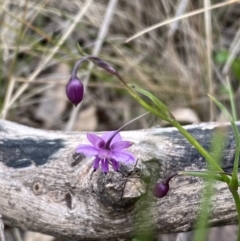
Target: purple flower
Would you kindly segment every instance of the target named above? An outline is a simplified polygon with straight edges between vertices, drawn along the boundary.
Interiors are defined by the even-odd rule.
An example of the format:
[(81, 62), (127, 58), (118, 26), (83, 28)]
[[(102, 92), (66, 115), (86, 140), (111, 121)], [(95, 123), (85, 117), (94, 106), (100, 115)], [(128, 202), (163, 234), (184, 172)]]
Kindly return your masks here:
[(76, 77), (71, 77), (71, 78), (68, 83), (66, 87), (66, 94), (69, 100), (76, 106), (82, 101), (84, 93), (84, 87), (81, 81)]
[(120, 163), (129, 164), (133, 163), (135, 161), (135, 157), (129, 152), (123, 149), (130, 147), (133, 143), (129, 141), (123, 141), (121, 135), (116, 131), (111, 131), (105, 133), (100, 137), (92, 133), (87, 133), (87, 137), (91, 145), (86, 144), (84, 145), (80, 145), (76, 148), (76, 152), (83, 154), (86, 156), (94, 156), (95, 158), (93, 164), (94, 171), (98, 170), (100, 163), (102, 171), (106, 174), (109, 170), (109, 165), (110, 163), (115, 171), (119, 171)]

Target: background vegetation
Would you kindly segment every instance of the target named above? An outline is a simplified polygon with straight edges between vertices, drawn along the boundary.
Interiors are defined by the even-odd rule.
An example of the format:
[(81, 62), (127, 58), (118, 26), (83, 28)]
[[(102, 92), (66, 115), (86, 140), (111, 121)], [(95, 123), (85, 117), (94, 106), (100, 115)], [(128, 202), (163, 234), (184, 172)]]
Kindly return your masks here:
[[(70, 77), (70, 73), (75, 61), (85, 54), (91, 54), (98, 55), (112, 64), (126, 80), (154, 93), (168, 106), (179, 121), (183, 123), (196, 123), (204, 121), (218, 121), (222, 119), (221, 114), (208, 98), (207, 93), (214, 95), (228, 106), (229, 102), (226, 92), (226, 78), (228, 77), (233, 87), (238, 113), (240, 112), (239, 100), (240, 96), (239, 82), (240, 78), (240, 5), (239, 1), (220, 2), (222, 1), (164, 0), (160, 1), (154, 0), (112, 0), (108, 1), (80, 0), (59, 1), (51, 0), (0, 0), (0, 62), (0, 103), (1, 117), (30, 126), (44, 129), (97, 131), (114, 129), (143, 112), (142, 108), (129, 96), (116, 79), (100, 69), (94, 67), (90, 64), (84, 64), (78, 76), (84, 81), (86, 88), (85, 98), (80, 108), (74, 109), (65, 96), (65, 87)], [(129, 127), (133, 129), (150, 127), (165, 124), (152, 117), (147, 116)], [(163, 25), (126, 43), (126, 39), (138, 32), (158, 23)], [(224, 5), (213, 9), (190, 16), (184, 16), (184, 14), (221, 3)]]

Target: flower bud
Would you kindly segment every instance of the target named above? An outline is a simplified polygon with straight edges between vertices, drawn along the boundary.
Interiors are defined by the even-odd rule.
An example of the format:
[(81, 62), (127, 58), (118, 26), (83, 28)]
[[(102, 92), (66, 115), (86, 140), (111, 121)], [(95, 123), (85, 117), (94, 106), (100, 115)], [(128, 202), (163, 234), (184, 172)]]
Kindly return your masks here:
[(169, 189), (169, 183), (161, 182), (159, 183), (157, 183), (154, 188), (153, 191), (153, 195), (158, 198), (162, 198), (168, 193)]
[(69, 81), (66, 87), (66, 94), (69, 100), (76, 106), (82, 101), (84, 93), (84, 87), (81, 81), (76, 77), (72, 77)]
[(161, 182), (156, 184), (153, 190), (153, 195), (158, 198), (162, 198), (163, 197), (168, 193), (169, 189), (169, 183), (171, 180), (173, 178), (178, 175), (179, 175), (179, 173), (175, 173), (171, 175), (168, 178)]

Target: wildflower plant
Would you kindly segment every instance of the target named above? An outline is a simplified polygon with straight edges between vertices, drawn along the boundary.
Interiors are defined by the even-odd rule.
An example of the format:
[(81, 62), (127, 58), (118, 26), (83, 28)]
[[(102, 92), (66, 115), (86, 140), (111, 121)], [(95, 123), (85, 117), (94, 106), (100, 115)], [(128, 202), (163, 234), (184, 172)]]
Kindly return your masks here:
[[(89, 55), (84, 57), (77, 62), (74, 67), (71, 78), (68, 84), (67, 91), (67, 95), (70, 101), (77, 105), (82, 100), (83, 92), (78, 83), (74, 88), (75, 79), (81, 83), (76, 75), (78, 67), (86, 60), (92, 61), (94, 64), (110, 73), (118, 78), (132, 97), (143, 107), (151, 113), (171, 124), (174, 127), (186, 138), (191, 145), (195, 147), (200, 154), (204, 157), (210, 170), (204, 171), (180, 171), (171, 175), (165, 179), (155, 184), (152, 192), (155, 197), (160, 198), (164, 198), (170, 190), (170, 182), (174, 177), (186, 175), (191, 176), (200, 177), (210, 181), (209, 186), (214, 181), (220, 181), (226, 183), (234, 199), (238, 215), (238, 236), (237, 240), (240, 240), (240, 199), (237, 191), (239, 186), (238, 173), (238, 166), (240, 150), (240, 140), (238, 128), (235, 123), (236, 119), (236, 115), (234, 112), (235, 107), (232, 94), (231, 86), (228, 83), (228, 87), (233, 113), (232, 116), (223, 105), (215, 98), (209, 95), (210, 99), (215, 103), (230, 121), (234, 134), (236, 142), (236, 150), (235, 154), (233, 172), (229, 173), (224, 172), (219, 163), (222, 153), (212, 154), (204, 149), (198, 141), (186, 130), (180, 125), (171, 113), (166, 105), (162, 103), (159, 99), (149, 92), (136, 86), (127, 84), (118, 72), (108, 63), (97, 57)], [(76, 148), (76, 152), (84, 154), (86, 156), (94, 156), (93, 167), (94, 170), (98, 170), (100, 165), (103, 172), (106, 173), (109, 171), (109, 163), (113, 166), (114, 171), (118, 171), (121, 162), (126, 165), (134, 163), (135, 157), (129, 152), (125, 150), (134, 143), (127, 141), (123, 141), (119, 132), (127, 125), (125, 125), (118, 130), (113, 132), (107, 132), (100, 136), (91, 133), (87, 134), (87, 138), (91, 144), (80, 145)], [(207, 205), (210, 199), (210, 195), (203, 203), (203, 208), (205, 212), (200, 220), (199, 228), (205, 227), (207, 220)], [(213, 143), (213, 150), (218, 150), (214, 147), (214, 143), (219, 143), (215, 140)], [(203, 235), (201, 240), (204, 240)], [(73, 90), (71, 93), (71, 87)], [(198, 241), (197, 233), (196, 235)]]

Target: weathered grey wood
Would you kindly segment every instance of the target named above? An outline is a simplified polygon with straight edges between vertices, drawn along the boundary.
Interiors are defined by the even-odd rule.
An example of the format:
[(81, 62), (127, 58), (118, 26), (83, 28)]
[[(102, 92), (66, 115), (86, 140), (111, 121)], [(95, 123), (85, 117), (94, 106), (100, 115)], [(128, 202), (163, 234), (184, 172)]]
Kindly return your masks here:
[(0, 214), (0, 241), (5, 241), (4, 229), (4, 225), (2, 220), (2, 216)]
[[(136, 229), (149, 226), (159, 232), (164, 233), (190, 230), (193, 226), (200, 203), (201, 191), (204, 183), (201, 179), (192, 177), (177, 177), (171, 183), (171, 191), (164, 199), (153, 198), (150, 191), (146, 194), (152, 184), (163, 177), (180, 170), (196, 170), (206, 168), (206, 163), (194, 148), (190, 146), (174, 128), (155, 128), (144, 130), (122, 132), (123, 138), (135, 142), (130, 149), (139, 159), (136, 166), (122, 166), (119, 173), (111, 171), (106, 176), (99, 171), (92, 173), (92, 159), (79, 156), (75, 154), (75, 149), (78, 144), (87, 142), (85, 134), (76, 132), (68, 133), (38, 130), (2, 120), (0, 124), (0, 212), (5, 223), (25, 229), (44, 233), (72, 240), (117, 240), (121, 238), (130, 238)], [(235, 207), (230, 194), (224, 183), (217, 183), (215, 187), (216, 193), (213, 197), (212, 210), (209, 220), (211, 225), (219, 225), (236, 223), (236, 214)], [(187, 129), (208, 149), (210, 145), (212, 136), (219, 124), (206, 123), (200, 125), (188, 126)], [(233, 134), (229, 130), (226, 146), (221, 148), (225, 148), (223, 166), (227, 171), (231, 171), (235, 149)], [(148, 205), (143, 207), (143, 202)]]

